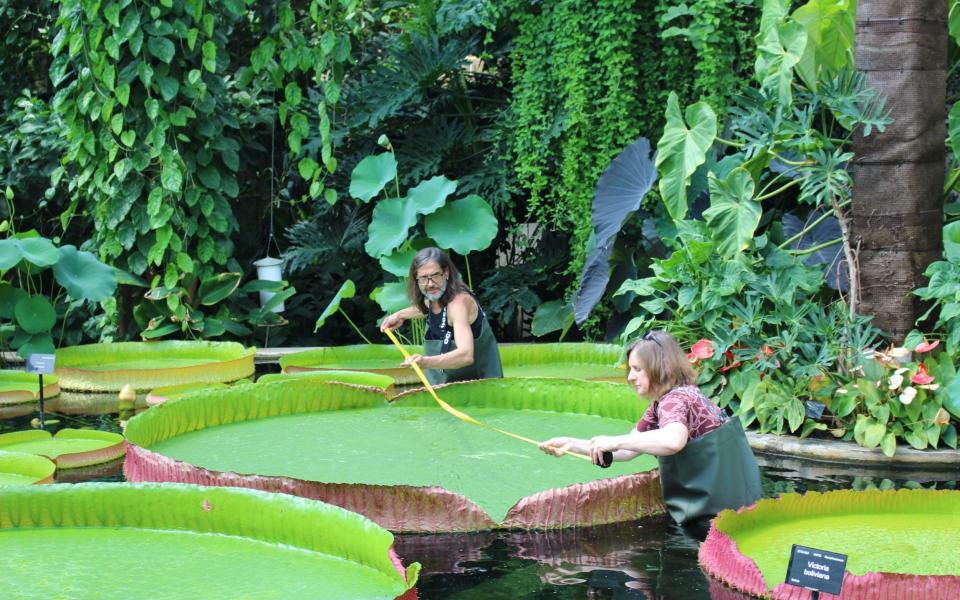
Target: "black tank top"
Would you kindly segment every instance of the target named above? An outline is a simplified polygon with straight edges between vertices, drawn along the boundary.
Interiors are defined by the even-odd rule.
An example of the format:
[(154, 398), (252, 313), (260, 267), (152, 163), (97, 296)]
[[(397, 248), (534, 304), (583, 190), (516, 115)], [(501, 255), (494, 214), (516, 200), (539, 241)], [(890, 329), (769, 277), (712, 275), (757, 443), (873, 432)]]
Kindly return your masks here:
[[(448, 330), (450, 329), (447, 320), (447, 308), (445, 304), (440, 313), (434, 313), (429, 307), (427, 310), (426, 323), (427, 321), (427, 330), (425, 334), (425, 339), (438, 340), (444, 340)], [(482, 322), (485, 317), (484, 313), (477, 303), (478, 313), (477, 317), (471, 325), (472, 334), (474, 339), (478, 338), (482, 331)]]

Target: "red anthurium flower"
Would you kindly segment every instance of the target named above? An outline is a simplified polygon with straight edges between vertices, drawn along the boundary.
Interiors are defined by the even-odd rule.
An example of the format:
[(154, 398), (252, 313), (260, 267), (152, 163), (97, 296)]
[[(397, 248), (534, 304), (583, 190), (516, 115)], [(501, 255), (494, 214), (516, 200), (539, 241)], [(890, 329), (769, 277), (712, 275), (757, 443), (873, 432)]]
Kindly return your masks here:
[(713, 342), (708, 339), (701, 339), (692, 346), (690, 354), (699, 359), (704, 359), (711, 358), (714, 354)]
[(925, 340), (916, 346), (915, 352), (919, 353), (923, 353), (931, 351), (939, 345), (940, 340), (935, 340), (929, 343)]
[(718, 370), (721, 372), (726, 372), (741, 365), (741, 361), (737, 360), (734, 360), (734, 356), (733, 351), (729, 349), (724, 352), (725, 363), (727, 363)]
[(774, 354), (774, 350), (770, 345), (764, 344), (761, 349), (762, 351), (766, 356), (770, 356)]
[(929, 374), (924, 364), (920, 363), (918, 367), (917, 373), (911, 377), (911, 382), (922, 385), (931, 383), (934, 381), (934, 377)]

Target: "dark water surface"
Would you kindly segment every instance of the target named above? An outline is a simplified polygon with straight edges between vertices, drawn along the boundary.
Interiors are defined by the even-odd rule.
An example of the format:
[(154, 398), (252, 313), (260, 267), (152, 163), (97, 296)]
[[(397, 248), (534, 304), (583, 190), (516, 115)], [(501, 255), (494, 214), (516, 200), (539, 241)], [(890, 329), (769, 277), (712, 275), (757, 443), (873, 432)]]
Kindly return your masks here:
[[(604, 526), (539, 532), (490, 532), (466, 534), (408, 534), (396, 536), (395, 546), (404, 563), (419, 562), (423, 565), (417, 590), (420, 599), (492, 600), (496, 599), (523, 600), (600, 598), (623, 599), (702, 599), (721, 596), (729, 600), (740, 596), (707, 579), (697, 564), (698, 539), (673, 524), (667, 517)], [(782, 493), (850, 489), (918, 487), (957, 488), (956, 473), (927, 473), (915, 471), (873, 471), (860, 468), (818, 465), (792, 460), (761, 460), (765, 497), (775, 497)], [(57, 482), (104, 481), (123, 481), (122, 460), (88, 469), (57, 472)], [(53, 431), (65, 427), (86, 427), (119, 432), (118, 415), (63, 415), (54, 413), (47, 416), (60, 421), (47, 428)], [(0, 421), (0, 433), (30, 428), (34, 413)]]

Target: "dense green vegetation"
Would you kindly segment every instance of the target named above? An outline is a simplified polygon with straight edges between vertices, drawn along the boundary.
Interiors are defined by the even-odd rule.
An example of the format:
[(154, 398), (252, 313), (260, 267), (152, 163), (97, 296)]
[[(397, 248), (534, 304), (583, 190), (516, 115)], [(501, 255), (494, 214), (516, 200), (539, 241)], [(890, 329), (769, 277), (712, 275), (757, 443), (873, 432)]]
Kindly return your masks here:
[[(958, 229), (947, 225), (944, 260), (929, 266), (930, 284), (914, 291), (931, 305), (914, 332), (891, 348), (867, 315), (856, 314), (857, 263), (850, 237), (852, 139), (881, 131), (893, 122), (884, 102), (853, 68), (854, 2), (763, 0), (558, 0), (551, 2), (468, 0), (0, 0), (0, 74), (8, 84), (0, 103), (0, 185), (6, 194), (0, 210), (0, 340), (22, 353), (88, 341), (182, 338), (227, 339), (262, 345), (321, 345), (377, 339), (376, 319), (403, 302), (405, 267), (414, 250), (432, 242), (452, 251), (504, 341), (561, 336), (622, 342), (653, 326), (669, 329), (688, 346), (700, 342), (703, 385), (761, 430), (810, 434), (819, 430), (892, 452), (898, 439), (919, 448), (955, 444), (960, 392), (954, 361), (960, 342)], [(949, 111), (950, 171), (944, 188), (948, 219), (954, 219), (960, 122), (960, 109)], [(285, 282), (258, 282), (251, 263), (264, 255), (283, 255)], [(643, 174), (632, 197), (611, 199), (604, 183), (630, 172)], [(952, 6), (951, 60), (957, 56), (960, 13)], [(260, 306), (257, 292), (274, 294)], [(89, 280), (70, 275), (89, 268)]]

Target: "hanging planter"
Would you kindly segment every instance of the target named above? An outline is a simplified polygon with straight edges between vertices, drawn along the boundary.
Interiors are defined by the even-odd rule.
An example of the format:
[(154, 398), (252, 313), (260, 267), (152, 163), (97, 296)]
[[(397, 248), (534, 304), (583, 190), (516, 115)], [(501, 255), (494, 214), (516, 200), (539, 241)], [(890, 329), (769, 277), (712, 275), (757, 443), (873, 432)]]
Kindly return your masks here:
[[(282, 281), (282, 259), (267, 256), (252, 263), (257, 269), (257, 279), (263, 281), (278, 282)], [(275, 292), (265, 291), (259, 291), (260, 305), (265, 306), (275, 294)], [(284, 303), (282, 301), (270, 310), (276, 313), (280, 313), (285, 310)]]

